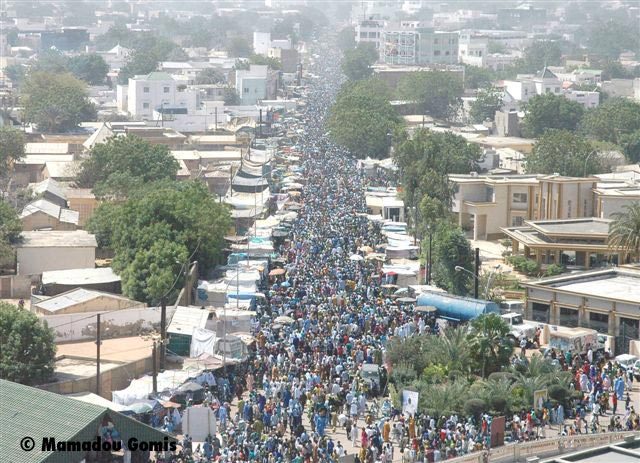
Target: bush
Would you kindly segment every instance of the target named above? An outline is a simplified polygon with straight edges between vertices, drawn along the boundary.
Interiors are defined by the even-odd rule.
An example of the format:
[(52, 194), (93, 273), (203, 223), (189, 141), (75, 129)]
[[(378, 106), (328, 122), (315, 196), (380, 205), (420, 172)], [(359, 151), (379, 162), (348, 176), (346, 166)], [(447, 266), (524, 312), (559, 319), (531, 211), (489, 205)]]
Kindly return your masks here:
[(507, 407), (507, 401), (504, 397), (500, 397), (494, 396), (489, 399), (489, 404), (491, 408), (491, 410), (496, 412), (500, 414), (505, 412)]
[(570, 395), (570, 391), (566, 388), (560, 385), (551, 385), (548, 390), (549, 396), (551, 399), (555, 400), (560, 403), (565, 403), (567, 399), (568, 399)]
[(552, 265), (548, 265), (544, 273), (544, 276), (549, 277), (553, 276), (558, 275), (565, 272), (567, 270), (564, 266), (556, 264), (550, 264)]
[(511, 381), (513, 377), (512, 373), (508, 372), (504, 371), (506, 372), (494, 372), (489, 375), (487, 379), (489, 381), (499, 381), (503, 379), (505, 379)]
[(402, 362), (393, 368), (391, 379), (392, 379), (393, 383), (401, 387), (404, 385), (411, 383), (418, 377), (414, 369), (410, 364), (406, 362)]
[(525, 274), (529, 276), (533, 276), (539, 274), (540, 268), (539, 264), (533, 260), (520, 255), (515, 255), (507, 258), (507, 262), (514, 267), (517, 271)]
[(487, 411), (487, 404), (481, 399), (470, 399), (465, 402), (464, 407), (464, 411), (467, 416), (474, 416), (477, 422), (483, 413)]
[(448, 375), (448, 369), (445, 365), (434, 364), (425, 368), (422, 374), (421, 379), (430, 384), (439, 384), (445, 381)]

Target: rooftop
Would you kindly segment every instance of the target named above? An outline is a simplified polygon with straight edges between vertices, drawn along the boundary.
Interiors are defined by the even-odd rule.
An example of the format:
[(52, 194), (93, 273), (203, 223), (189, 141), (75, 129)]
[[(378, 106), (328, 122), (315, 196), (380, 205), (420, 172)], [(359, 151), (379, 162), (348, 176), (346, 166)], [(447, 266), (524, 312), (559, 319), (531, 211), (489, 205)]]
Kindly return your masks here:
[(612, 220), (595, 218), (582, 218), (578, 219), (551, 220), (535, 221), (525, 221), (526, 224), (548, 236), (560, 237), (565, 236), (571, 237), (585, 235), (597, 235), (606, 238), (609, 234), (609, 225)]
[(205, 328), (209, 315), (209, 311), (201, 309), (200, 307), (186, 307), (180, 306), (177, 307), (167, 330), (168, 333), (191, 335), (196, 328)]
[(78, 304), (90, 301), (99, 298), (116, 299), (135, 304), (144, 305), (125, 297), (115, 294), (82, 288), (76, 288), (41, 301), (34, 305), (37, 309), (53, 313), (72, 307)]
[(96, 236), (82, 230), (74, 231), (26, 231), (21, 234), (22, 242), (16, 245), (17, 248), (48, 247), (90, 247), (97, 248)]
[[(152, 347), (153, 341), (150, 339), (146, 340), (139, 336), (121, 338), (107, 339), (102, 340), (100, 357), (101, 361), (108, 361), (117, 363), (122, 362), (131, 362), (148, 358), (152, 355)], [(94, 340), (91, 341), (67, 343), (67, 344), (57, 344), (57, 356), (80, 357), (87, 359), (96, 359), (96, 345)]]
[(114, 273), (111, 267), (103, 268), (86, 268), (43, 272), (42, 277), (42, 285), (52, 284), (73, 285), (81, 286), (85, 285), (111, 283), (121, 281), (120, 277)]
[(32, 154), (69, 154), (69, 143), (25, 143), (25, 154), (29, 155)]
[(640, 271), (630, 269), (610, 268), (611, 269), (590, 271), (544, 279), (523, 284), (532, 287), (552, 288), (575, 294), (600, 299), (614, 299), (635, 304), (640, 304)]

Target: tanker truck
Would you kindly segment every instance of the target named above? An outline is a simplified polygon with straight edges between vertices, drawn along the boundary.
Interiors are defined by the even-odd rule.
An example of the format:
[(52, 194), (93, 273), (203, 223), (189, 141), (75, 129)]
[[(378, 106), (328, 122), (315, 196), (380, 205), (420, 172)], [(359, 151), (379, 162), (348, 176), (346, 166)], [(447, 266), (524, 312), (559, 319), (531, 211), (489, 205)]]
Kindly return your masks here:
[(417, 300), (417, 306), (428, 306), (435, 307), (436, 311), (436, 317), (455, 322), (467, 322), (481, 315), (485, 314), (494, 313), (500, 316), (500, 310), (498, 305), (494, 302), (465, 297), (451, 295), (451, 294), (427, 291), (418, 295)]

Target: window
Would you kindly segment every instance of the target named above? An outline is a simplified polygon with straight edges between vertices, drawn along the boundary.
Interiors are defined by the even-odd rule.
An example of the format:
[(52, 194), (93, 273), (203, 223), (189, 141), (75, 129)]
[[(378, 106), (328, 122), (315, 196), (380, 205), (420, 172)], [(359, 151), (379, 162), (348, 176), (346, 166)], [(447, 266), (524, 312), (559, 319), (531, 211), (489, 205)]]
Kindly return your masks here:
[(445, 55), (449, 56), (447, 55), (450, 55), (450, 53), (451, 52), (447, 51), (446, 50)]
[(149, 87), (144, 87), (143, 90), (144, 93), (149, 93)]
[(150, 103), (147, 102), (143, 103), (143, 109), (149, 109), (149, 104)]
[(249, 93), (250, 89), (245, 87), (244, 90), (243, 88), (244, 93)]
[(583, 217), (588, 217), (592, 215), (590, 214), (588, 214), (587, 211), (587, 201), (586, 198), (583, 202), (583, 206), (584, 212)]
[(512, 226), (514, 227), (518, 227), (523, 225), (524, 221), (524, 217), (520, 216), (513, 216), (512, 219)]
[(545, 323), (549, 323), (550, 319), (550, 308), (549, 304), (535, 303), (535, 301), (532, 305), (532, 320), (535, 321)]
[(556, 92), (554, 93), (559, 93), (560, 89), (559, 87), (555, 87), (554, 91)]
[(435, 45), (439, 44), (439, 39), (437, 38), (434, 39), (434, 44), (437, 44)]
[(598, 313), (594, 312), (589, 312), (589, 328), (594, 329), (601, 333), (608, 333), (608, 326), (609, 318), (607, 314)]
[(571, 218), (572, 210), (572, 202), (573, 201), (569, 200), (567, 202), (567, 218)]
[(578, 314), (578, 310), (570, 308), (560, 307), (560, 316), (559, 325), (570, 327), (578, 327), (578, 321), (579, 317)]
[(526, 204), (527, 202), (527, 193), (513, 193), (513, 203), (522, 204)]
[(164, 93), (169, 93), (170, 91), (170, 87), (164, 87), (163, 89)]
[(435, 50), (437, 51), (434, 51), (434, 56), (438, 56), (440, 55), (440, 51), (439, 50)]

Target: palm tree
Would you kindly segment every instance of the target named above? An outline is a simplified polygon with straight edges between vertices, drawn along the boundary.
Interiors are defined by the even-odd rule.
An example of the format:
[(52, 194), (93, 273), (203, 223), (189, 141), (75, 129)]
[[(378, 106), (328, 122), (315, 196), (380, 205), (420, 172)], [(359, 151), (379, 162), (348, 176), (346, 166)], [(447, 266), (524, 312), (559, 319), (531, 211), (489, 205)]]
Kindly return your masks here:
[(635, 202), (631, 204), (623, 206), (624, 211), (611, 214), (613, 220), (610, 224), (609, 229), (609, 237), (608, 244), (610, 248), (618, 251), (630, 256), (633, 261), (637, 261), (640, 256), (640, 202)]
[(498, 314), (492, 313), (475, 318), (471, 323), (471, 329), (468, 338), (472, 354), (477, 361), (481, 363), (482, 377), (485, 379), (487, 374), (493, 371), (498, 371), (507, 363), (513, 348), (508, 338), (510, 331), (508, 324)]

